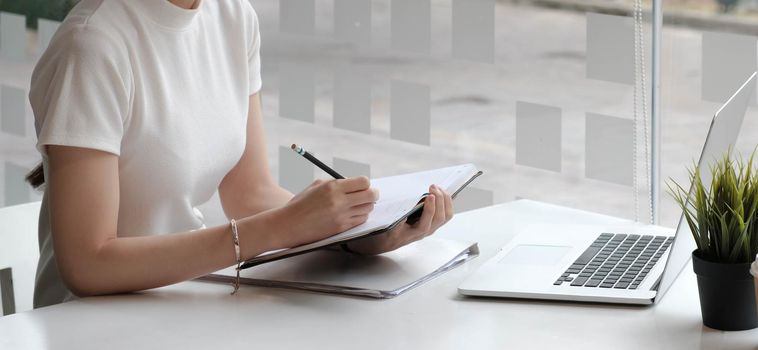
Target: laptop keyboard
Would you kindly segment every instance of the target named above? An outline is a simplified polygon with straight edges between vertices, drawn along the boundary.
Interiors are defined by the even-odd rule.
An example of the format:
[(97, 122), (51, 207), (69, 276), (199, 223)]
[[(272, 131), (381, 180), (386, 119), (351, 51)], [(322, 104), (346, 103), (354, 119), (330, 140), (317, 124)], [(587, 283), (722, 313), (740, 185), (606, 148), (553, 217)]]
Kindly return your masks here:
[(602, 233), (584, 252), (557, 280), (553, 285), (561, 285), (565, 283), (571, 286), (582, 287), (628, 289), (637, 289), (645, 277), (673, 242), (673, 237), (646, 235)]

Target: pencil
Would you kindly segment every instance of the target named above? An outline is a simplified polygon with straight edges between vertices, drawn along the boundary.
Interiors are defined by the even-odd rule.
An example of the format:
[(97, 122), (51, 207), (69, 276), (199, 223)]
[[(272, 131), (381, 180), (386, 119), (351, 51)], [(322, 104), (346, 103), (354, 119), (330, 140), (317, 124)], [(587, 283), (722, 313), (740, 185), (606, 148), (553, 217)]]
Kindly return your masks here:
[(313, 156), (313, 155), (306, 151), (301, 147), (294, 144), (291, 145), (292, 150), (299, 154), (324, 171), (336, 179), (344, 179), (344, 177), (334, 170)]

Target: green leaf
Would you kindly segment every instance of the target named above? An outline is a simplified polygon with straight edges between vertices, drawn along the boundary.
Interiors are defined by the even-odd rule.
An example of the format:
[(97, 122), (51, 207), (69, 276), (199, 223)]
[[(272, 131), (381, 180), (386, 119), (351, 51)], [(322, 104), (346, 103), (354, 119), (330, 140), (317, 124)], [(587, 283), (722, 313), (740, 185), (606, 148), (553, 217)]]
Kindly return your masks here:
[(683, 212), (683, 216), (692, 233), (699, 251), (704, 258), (718, 262), (734, 263), (751, 261), (758, 252), (758, 172), (754, 168), (758, 147), (757, 145), (749, 159), (745, 161), (742, 156), (733, 157), (731, 149), (719, 159), (715, 159), (708, 167), (712, 177), (707, 187), (702, 180), (701, 169), (694, 165), (688, 171), (691, 188), (687, 190), (672, 179), (667, 182), (668, 192)]

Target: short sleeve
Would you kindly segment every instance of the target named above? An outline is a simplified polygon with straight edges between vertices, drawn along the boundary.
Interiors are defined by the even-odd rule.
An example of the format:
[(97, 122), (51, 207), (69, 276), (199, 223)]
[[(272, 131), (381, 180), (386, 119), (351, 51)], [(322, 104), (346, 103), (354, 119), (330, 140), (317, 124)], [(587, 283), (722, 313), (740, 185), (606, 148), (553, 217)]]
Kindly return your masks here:
[(94, 29), (86, 27), (76, 27), (59, 34), (48, 50), (38, 63), (33, 74), (30, 91), (30, 100), (34, 114), (38, 139), (37, 148), (44, 155), (46, 145), (61, 145), (94, 149), (120, 155), (121, 143), (124, 132), (124, 126), (129, 114), (131, 79), (127, 55), (118, 46), (104, 34)]
[(246, 17), (247, 23), (248, 53), (249, 95), (252, 95), (258, 92), (262, 88), (260, 53), (261, 41), (258, 18), (256, 13), (248, 1), (244, 1), (247, 5), (249, 11)]

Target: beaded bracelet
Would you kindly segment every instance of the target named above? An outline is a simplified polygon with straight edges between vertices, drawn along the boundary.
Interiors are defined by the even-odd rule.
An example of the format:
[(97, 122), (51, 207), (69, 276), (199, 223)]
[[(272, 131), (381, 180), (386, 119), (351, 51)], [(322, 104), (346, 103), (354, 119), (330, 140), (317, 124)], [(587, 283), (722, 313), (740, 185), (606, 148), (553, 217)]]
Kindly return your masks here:
[(236, 271), (236, 278), (233, 284), (234, 289), (231, 294), (232, 296), (238, 291), (240, 283), (240, 267), (242, 262), (239, 241), (239, 236), (235, 219), (231, 219), (230, 222), (235, 252), (237, 264)]

